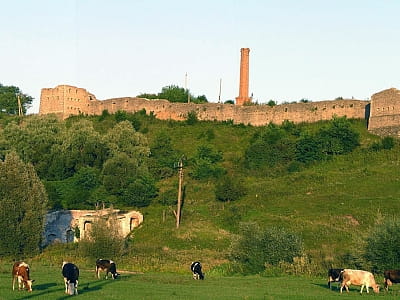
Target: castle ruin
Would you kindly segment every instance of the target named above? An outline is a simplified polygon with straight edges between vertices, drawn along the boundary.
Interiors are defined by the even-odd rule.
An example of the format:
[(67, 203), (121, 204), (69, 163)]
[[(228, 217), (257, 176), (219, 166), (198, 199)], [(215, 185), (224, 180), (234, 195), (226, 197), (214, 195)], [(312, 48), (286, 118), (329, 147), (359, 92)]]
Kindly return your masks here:
[(348, 118), (365, 119), (369, 101), (351, 99), (302, 103), (281, 104), (272, 107), (267, 105), (248, 105), (242, 106), (230, 104), (214, 103), (197, 104), (191, 103), (175, 103), (160, 99), (154, 100), (132, 97), (116, 98), (105, 100), (99, 100), (85, 89), (67, 85), (60, 85), (54, 88), (42, 88), (39, 115), (54, 113), (64, 119), (70, 116), (82, 114), (87, 115), (101, 115), (105, 109), (111, 114), (121, 111), (133, 113), (143, 110), (161, 120), (174, 120), (181, 121), (186, 120), (189, 112), (195, 112), (199, 120), (210, 121), (231, 121), (235, 124), (240, 124), (260, 126), (272, 123), (280, 124), (286, 120), (296, 123), (307, 122), (316, 122), (322, 120), (330, 120), (334, 116), (347, 116)]
[(116, 219), (116, 223), (119, 228), (120, 235), (124, 237), (129, 235), (133, 229), (143, 223), (143, 215), (139, 212), (136, 211), (122, 212), (118, 210), (102, 209), (104, 210), (67, 210), (55, 211), (47, 213), (45, 219), (45, 228), (43, 234), (43, 242), (44, 246), (57, 242), (65, 243), (76, 242), (87, 237), (93, 223), (99, 218), (108, 218), (112, 214)]

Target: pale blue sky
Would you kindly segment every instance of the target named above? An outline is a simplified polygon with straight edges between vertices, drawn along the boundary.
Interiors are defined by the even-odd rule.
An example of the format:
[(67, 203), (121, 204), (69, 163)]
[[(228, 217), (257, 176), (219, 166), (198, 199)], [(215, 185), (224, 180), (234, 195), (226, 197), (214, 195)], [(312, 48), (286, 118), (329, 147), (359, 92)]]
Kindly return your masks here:
[(41, 88), (54, 87), (59, 84), (68, 84), (85, 88), (99, 99), (127, 96), (135, 96), (141, 93), (158, 93), (162, 87), (172, 84), (184, 86), (186, 72), (188, 87), (193, 95), (205, 94), (210, 102), (218, 102), (219, 79), (222, 78), (222, 100), (234, 99), (238, 94), (240, 47), (250, 47), (250, 91), (258, 102), (263, 103), (271, 99), (278, 101), (296, 101), (305, 98), (316, 101), (345, 97), (360, 99), (367, 99), (374, 93), (390, 87), (400, 88), (400, 37), (400, 0), (280, 0), (274, 1), (248, 0), (244, 1), (212, 0), (191, 1), (175, 0), (166, 1), (154, 0), (18, 0), (11, 1), (0, 0), (0, 84), (19, 86), (22, 91), (35, 98), (31, 112), (38, 112)]

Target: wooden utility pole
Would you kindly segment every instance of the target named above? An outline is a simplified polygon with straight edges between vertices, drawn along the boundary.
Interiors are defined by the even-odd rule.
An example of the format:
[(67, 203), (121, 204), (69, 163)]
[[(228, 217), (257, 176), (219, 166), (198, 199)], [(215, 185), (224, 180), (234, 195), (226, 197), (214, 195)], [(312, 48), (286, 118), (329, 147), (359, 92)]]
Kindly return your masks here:
[(178, 164), (178, 174), (179, 178), (178, 187), (178, 195), (177, 210), (178, 211), (174, 212), (176, 217), (176, 228), (179, 228), (180, 223), (181, 211), (182, 201), (182, 197), (183, 191), (182, 193), (183, 181), (183, 157), (181, 157)]
[(18, 115), (21, 116), (23, 115), (22, 105), (21, 104), (20, 96), (21, 95), (17, 94), (18, 108)]

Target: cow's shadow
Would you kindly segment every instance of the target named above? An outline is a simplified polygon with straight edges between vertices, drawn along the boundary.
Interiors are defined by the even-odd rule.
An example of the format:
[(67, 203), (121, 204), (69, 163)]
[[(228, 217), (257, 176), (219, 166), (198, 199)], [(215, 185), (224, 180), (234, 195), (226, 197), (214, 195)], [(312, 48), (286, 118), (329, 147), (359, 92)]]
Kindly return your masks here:
[(36, 285), (34, 285), (34, 290), (38, 290), (41, 291), (46, 290), (52, 287), (57, 285), (57, 283), (53, 282), (49, 283), (42, 284)]
[[(37, 293), (29, 293), (29, 295), (25, 295), (19, 300), (38, 299), (43, 299), (43, 297), (50, 297), (54, 299), (60, 300), (71, 299), (69, 295), (64, 294), (65, 288), (64, 284), (61, 285), (54, 282), (49, 282), (51, 283), (46, 283), (34, 286), (34, 291), (37, 291)], [(78, 290), (79, 295), (94, 292), (100, 290), (105, 286), (112, 283), (115, 280), (103, 280), (99, 279), (101, 280), (92, 281), (80, 284), (79, 283)], [(61, 287), (56, 289), (50, 289), (53, 287), (57, 285)], [(60, 297), (56, 298), (53, 298), (55, 294), (60, 294)]]

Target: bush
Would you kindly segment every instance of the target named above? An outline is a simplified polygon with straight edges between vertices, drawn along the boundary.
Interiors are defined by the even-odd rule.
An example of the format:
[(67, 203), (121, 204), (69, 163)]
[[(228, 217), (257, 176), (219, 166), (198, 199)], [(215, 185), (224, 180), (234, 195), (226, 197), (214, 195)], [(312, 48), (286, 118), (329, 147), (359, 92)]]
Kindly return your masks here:
[(233, 177), (225, 176), (221, 181), (217, 183), (216, 188), (215, 195), (217, 200), (222, 202), (226, 202), (235, 201), (239, 199), (245, 195), (246, 193), (246, 189), (244, 185), (240, 179)]
[(89, 258), (93, 259), (104, 258), (110, 258), (114, 259), (123, 255), (125, 248), (125, 240), (119, 231), (119, 227), (117, 223), (116, 215), (110, 214), (112, 215), (107, 218), (100, 217), (92, 222), (91, 230), (89, 232), (89, 236), (85, 236), (85, 238), (79, 242), (79, 249), (82, 255)]
[(400, 269), (400, 219), (395, 217), (394, 219), (388, 220), (382, 224), (375, 227), (372, 231), (367, 239), (365, 250), (365, 259), (371, 263), (374, 272), (381, 272), (387, 269)]
[(320, 141), (322, 148), (322, 152), (328, 155), (337, 155), (346, 154), (352, 152), (359, 144), (359, 133), (355, 130), (351, 128), (351, 124), (349, 120), (345, 117), (334, 117), (332, 121), (328, 125), (324, 127), (319, 130), (316, 137)]
[(187, 115), (186, 123), (189, 125), (193, 125), (197, 123), (198, 121), (198, 117), (196, 112), (194, 111), (190, 111)]
[(264, 272), (266, 264), (276, 266), (283, 262), (292, 263), (295, 257), (301, 257), (303, 253), (303, 243), (301, 238), (295, 234), (288, 232), (281, 228), (273, 227), (269, 227), (262, 229), (255, 223), (241, 223), (239, 230), (239, 237), (232, 242), (231, 248), (230, 259), (241, 266), (242, 272), (246, 274), (254, 274)]

